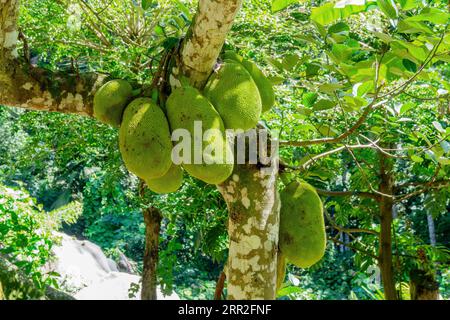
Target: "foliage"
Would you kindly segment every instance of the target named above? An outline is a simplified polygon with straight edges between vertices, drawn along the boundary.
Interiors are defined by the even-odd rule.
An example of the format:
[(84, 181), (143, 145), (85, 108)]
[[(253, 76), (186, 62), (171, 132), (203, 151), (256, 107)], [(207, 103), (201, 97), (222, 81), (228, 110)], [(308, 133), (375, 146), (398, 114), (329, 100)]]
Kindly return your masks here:
[(52, 272), (44, 272), (43, 266), (51, 259), (50, 251), (56, 240), (52, 232), (64, 221), (72, 221), (80, 213), (79, 204), (75, 203), (69, 205), (60, 210), (46, 213), (27, 192), (20, 189), (9, 188), (0, 184), (0, 259), (6, 259), (16, 267), (22, 273), (27, 275), (34, 286), (25, 285), (16, 279), (19, 275), (4, 270), (0, 271), (1, 281), (5, 296), (9, 299), (30, 299), (42, 297), (47, 285), (58, 286), (55, 278), (56, 274)]

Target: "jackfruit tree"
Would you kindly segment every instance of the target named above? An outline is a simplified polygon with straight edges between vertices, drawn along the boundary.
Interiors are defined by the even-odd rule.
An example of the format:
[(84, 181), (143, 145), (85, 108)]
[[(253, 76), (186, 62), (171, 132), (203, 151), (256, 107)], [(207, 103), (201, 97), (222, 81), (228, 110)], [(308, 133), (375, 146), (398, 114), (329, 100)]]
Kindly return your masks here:
[[(126, 168), (142, 180), (142, 185), (159, 194), (175, 192), (182, 186), (184, 174), (216, 186), (228, 207), (228, 260), (224, 269), (228, 299), (275, 299), (282, 286), (289, 264), (306, 269), (321, 260), (329, 240), (363, 253), (379, 265), (386, 299), (398, 299), (393, 261), (393, 207), (417, 195), (447, 191), (449, 166), (448, 121), (441, 113), (423, 125), (429, 135), (418, 134), (412, 125), (399, 128), (399, 123), (409, 123), (404, 115), (413, 111), (408, 99), (431, 100), (448, 116), (448, 53), (450, 42), (447, 27), (449, 17), (440, 2), (432, 8), (407, 1), (327, 1), (318, 7), (306, 1), (271, 1), (271, 16), (291, 5), (301, 6), (302, 12), (290, 12), (288, 24), (309, 21), (311, 34), (292, 34), (289, 45), (306, 48), (309, 53), (283, 55), (284, 45), (268, 59), (272, 72), (270, 79), (255, 63), (243, 44), (236, 46), (226, 41), (244, 0), (199, 0), (196, 11), (183, 34), (175, 32), (167, 36), (162, 25), (182, 22), (169, 20), (159, 24), (159, 14), (166, 9), (165, 5), (146, 1), (132, 1), (133, 10), (123, 28), (129, 32), (125, 37), (118, 26), (99, 18), (100, 13), (94, 9), (96, 2), (77, 1), (79, 10), (87, 16), (88, 34), (97, 38), (99, 45), (90, 41), (84, 45), (100, 52), (114, 52), (113, 36), (133, 48), (138, 57), (129, 72), (138, 74), (139, 84), (121, 79), (112, 80), (96, 61), (99, 70), (81, 70), (74, 65), (67, 70), (50, 71), (34, 64), (31, 58), (25, 31), (18, 28), (19, 8), (28, 4), (17, 0), (2, 0), (0, 6), (0, 105), (86, 116), (119, 128), (118, 147)], [(280, 158), (272, 157), (268, 163), (232, 160), (226, 163), (216, 163), (215, 159), (235, 151), (224, 134), (226, 129), (239, 129), (243, 136), (248, 128), (269, 134), (269, 146), (281, 143)], [(221, 135), (202, 140), (200, 147), (215, 150), (209, 156), (211, 163), (174, 163), (171, 154), (172, 148), (171, 133), (181, 128), (192, 134), (195, 130), (195, 121), (201, 121), (209, 129), (216, 129)], [(144, 270), (144, 281), (152, 282), (152, 287), (144, 287), (142, 297), (148, 299), (156, 298), (155, 278), (158, 238), (160, 215), (157, 209), (151, 208), (143, 215), (154, 230), (148, 234), (146, 254), (154, 263)], [(359, 217), (368, 228), (344, 228), (329, 213), (341, 205), (337, 197), (350, 198), (364, 209), (377, 208)], [(343, 234), (364, 233), (373, 237), (371, 250), (336, 238)], [(382, 27), (363, 34), (351, 33), (361, 28), (360, 20), (351, 18), (360, 13), (367, 20), (372, 13)], [(293, 100), (277, 101), (273, 84), (285, 83), (292, 91)], [(347, 166), (341, 180), (342, 191), (324, 190), (336, 187), (329, 177), (340, 169), (341, 160)], [(159, 52), (157, 73), (148, 74), (154, 60), (142, 58), (149, 52)], [(401, 166), (417, 173), (422, 181), (415, 183), (401, 175)], [(191, 141), (180, 157), (192, 160), (197, 141)], [(154, 22), (138, 18), (153, 6), (157, 7)], [(179, 0), (171, 9), (189, 16), (189, 9)], [(423, 88), (424, 84), (437, 87), (432, 98)], [(428, 170), (419, 170), (414, 164), (430, 161)], [(280, 128), (282, 140), (278, 140), (270, 128)], [(154, 33), (164, 35), (164, 40), (153, 43)], [(258, 149), (259, 156), (270, 153), (265, 147)], [(275, 107), (277, 103), (289, 106), (281, 110)], [(121, 60), (108, 65), (113, 70)], [(124, 52), (118, 59), (126, 59)]]

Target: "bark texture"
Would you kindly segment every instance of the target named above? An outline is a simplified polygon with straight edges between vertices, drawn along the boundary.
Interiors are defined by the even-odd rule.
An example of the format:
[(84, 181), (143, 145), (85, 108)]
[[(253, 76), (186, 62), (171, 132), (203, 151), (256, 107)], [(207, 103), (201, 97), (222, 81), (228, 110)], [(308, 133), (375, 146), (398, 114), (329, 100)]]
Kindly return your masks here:
[[(180, 56), (181, 60), (181, 73), (189, 78), (192, 85), (198, 88), (202, 88), (212, 71), (225, 41), (226, 37), (232, 26), (235, 17), (241, 6), (242, 0), (200, 0), (197, 13), (185, 39), (182, 44)], [(179, 73), (176, 69), (175, 76)]]
[(275, 299), (276, 295), (278, 240), (280, 202), (277, 187), (277, 176), (278, 168), (274, 162), (271, 167), (262, 167), (258, 165), (236, 165), (232, 177), (218, 187), (228, 205), (229, 215), (228, 231), (230, 240), (227, 271), (228, 291), (228, 299), (237, 300)]
[(62, 73), (45, 70), (29, 64), (27, 60), (19, 58), (17, 51), (18, 33), (17, 21), (19, 6), (19, 0), (0, 0), (0, 105), (47, 111), (55, 111), (65, 113), (73, 113), (92, 117), (93, 112), (92, 105), (93, 95), (105, 80), (106, 76), (95, 73), (79, 74), (74, 70), (73, 74), (66, 72)]
[(380, 159), (380, 179), (381, 177), (379, 192), (382, 194), (380, 202), (380, 226), (379, 249), (379, 262), (382, 281), (386, 300), (397, 300), (397, 296), (393, 271), (392, 258), (392, 232), (391, 232), (393, 217), (393, 190), (394, 184), (392, 172), (392, 160), (387, 158), (384, 154), (379, 153)]
[(159, 257), (158, 252), (160, 227), (162, 216), (158, 209), (151, 207), (143, 211), (145, 226), (145, 237), (146, 243), (145, 248), (142, 281), (141, 300), (157, 300), (157, 269)]

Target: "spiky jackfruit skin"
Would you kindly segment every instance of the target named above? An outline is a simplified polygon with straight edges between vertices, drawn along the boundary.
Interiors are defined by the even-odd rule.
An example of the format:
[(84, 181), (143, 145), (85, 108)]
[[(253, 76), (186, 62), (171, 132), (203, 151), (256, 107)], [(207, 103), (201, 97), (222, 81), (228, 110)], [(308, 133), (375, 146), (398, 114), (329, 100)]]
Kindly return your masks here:
[(232, 50), (226, 50), (223, 55), (223, 60), (226, 61), (237, 62), (243, 65), (252, 77), (259, 90), (260, 95), (262, 104), (262, 113), (269, 111), (275, 103), (275, 95), (272, 84), (266, 77), (262, 71), (258, 68), (256, 64), (249, 60), (245, 59)]
[(242, 64), (250, 74), (258, 88), (261, 97), (262, 105), (262, 112), (266, 112), (271, 109), (275, 102), (275, 94), (271, 83), (257, 66), (256, 64), (249, 60), (242, 60)]
[(119, 145), (122, 158), (128, 170), (144, 180), (159, 178), (167, 173), (172, 164), (171, 157), (172, 144), (168, 122), (162, 110), (149, 98), (138, 98), (131, 102), (126, 108), (123, 116), (123, 120), (119, 132)]
[(280, 194), (281, 206), (280, 215), (279, 248), (288, 261), (301, 268), (308, 268), (317, 262), (323, 257), (326, 245), (326, 238), (323, 214), (323, 208), (321, 200), (316, 191), (312, 186), (304, 182), (292, 181)]
[(227, 60), (216, 73), (211, 76), (204, 89), (205, 96), (209, 99), (222, 118), (226, 129), (238, 129), (247, 130), (255, 127), (260, 117), (262, 109), (262, 103), (258, 88), (248, 71), (240, 64)]
[[(190, 159), (181, 165), (192, 176), (210, 184), (218, 184), (224, 181), (231, 175), (234, 166), (231, 148), (226, 138), (223, 122), (219, 114), (212, 105), (197, 89), (190, 87), (182, 87), (174, 90), (166, 101), (167, 114), (172, 132), (178, 129), (185, 129), (190, 133), (191, 139)], [(209, 164), (202, 161), (198, 164), (194, 163), (194, 155), (198, 148), (194, 140), (194, 121), (201, 121), (203, 134), (210, 129), (218, 130), (220, 137), (211, 137), (198, 144), (202, 149), (200, 152), (206, 148), (216, 148), (221, 151), (224, 156), (222, 158), (218, 153), (206, 158), (211, 162), (217, 160), (218, 163), (211, 163)], [(230, 156), (231, 161), (227, 161), (226, 154)]]
[(173, 164), (172, 165), (169, 170), (166, 174), (159, 178), (153, 179), (148, 179), (145, 181), (148, 188), (154, 192), (161, 194), (171, 193), (177, 191), (181, 187), (183, 180), (183, 171), (181, 167)]
[(129, 100), (132, 96), (132, 87), (126, 80), (111, 80), (103, 85), (94, 95), (93, 108), (95, 118), (104, 123), (117, 127), (119, 127), (121, 123), (123, 112)]

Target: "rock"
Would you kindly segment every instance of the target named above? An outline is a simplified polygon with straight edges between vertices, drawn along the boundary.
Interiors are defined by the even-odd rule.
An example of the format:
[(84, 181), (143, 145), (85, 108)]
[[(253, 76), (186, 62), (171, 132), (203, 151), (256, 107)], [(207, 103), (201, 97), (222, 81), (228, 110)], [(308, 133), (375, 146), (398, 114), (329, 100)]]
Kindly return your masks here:
[[(117, 272), (111, 272), (104, 277), (79, 291), (75, 296), (76, 299), (81, 300), (140, 300), (140, 289), (133, 294), (130, 289), (135, 285), (140, 285), (141, 276), (140, 276)], [(157, 300), (180, 300), (179, 296), (175, 293), (169, 296), (165, 296), (158, 288), (157, 293)]]
[[(76, 299), (89, 300), (117, 300), (140, 299), (140, 291), (137, 287), (135, 297), (129, 297), (129, 290), (135, 284), (139, 285), (141, 277), (133, 274), (122, 272), (118, 272), (119, 268), (113, 260), (107, 258), (99, 246), (89, 241), (83, 240), (78, 240), (63, 233), (56, 233), (56, 235), (62, 239), (60, 245), (54, 246), (52, 250), (54, 258), (46, 267), (46, 271), (54, 271), (60, 274), (59, 281), (61, 288), (73, 294)], [(132, 272), (132, 265), (124, 255), (120, 260), (121, 268)], [(158, 290), (158, 299), (163, 299), (180, 300), (176, 292), (169, 296), (165, 296)]]

